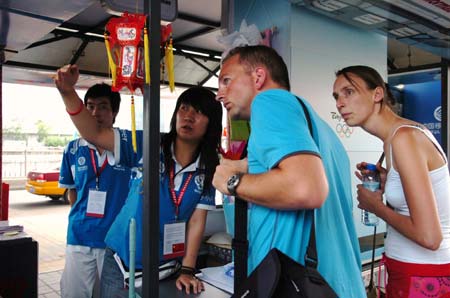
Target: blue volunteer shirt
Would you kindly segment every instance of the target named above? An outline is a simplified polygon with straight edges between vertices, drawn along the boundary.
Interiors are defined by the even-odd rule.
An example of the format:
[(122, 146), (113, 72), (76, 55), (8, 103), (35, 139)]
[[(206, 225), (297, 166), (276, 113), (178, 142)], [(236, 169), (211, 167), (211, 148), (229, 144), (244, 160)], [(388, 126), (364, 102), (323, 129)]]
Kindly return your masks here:
[[(312, 139), (303, 110), (299, 102), (290, 92), (278, 88), (259, 93), (252, 102), (251, 111), (251, 132), (248, 148), (248, 158), (249, 172), (254, 174), (266, 172), (275, 167), (285, 158), (298, 153), (319, 155), (323, 162), (329, 185), (329, 194), (323, 206), (315, 210), (316, 226), (316, 242), (319, 263), (318, 269), (340, 297), (351, 298), (366, 297), (361, 275), (360, 249), (352, 215), (352, 203), (349, 161), (345, 150), (335, 133), (331, 129), (312, 109), (305, 101), (311, 118), (314, 136), (318, 144)], [(249, 244), (249, 272), (254, 270), (271, 248), (276, 247), (300, 263), (304, 264), (304, 258), (310, 234), (311, 220), (304, 210), (294, 211), (275, 210), (251, 203), (249, 214), (248, 232)]]
[[(137, 136), (138, 152), (134, 153), (131, 142), (131, 132), (126, 130), (116, 131), (115, 150), (115, 155), (119, 157), (117, 161), (135, 169), (136, 176), (131, 182), (135, 187), (131, 187), (130, 194), (124, 207), (117, 217), (106, 238), (107, 245), (121, 257), (126, 266), (129, 266), (128, 238), (129, 234), (128, 227), (131, 217), (135, 218), (137, 223), (136, 240), (136, 269), (142, 268), (142, 224), (142, 197), (136, 187), (142, 190), (142, 186), (141, 173), (139, 169), (142, 165), (142, 132), (137, 130)], [(193, 163), (184, 168), (179, 165), (173, 156), (175, 163), (175, 189), (177, 197), (180, 195), (180, 190), (185, 184), (190, 174), (192, 174), (192, 178), (188, 184), (180, 206), (178, 219), (183, 220), (187, 222), (196, 208), (207, 209), (215, 209), (215, 189), (211, 187), (208, 191), (203, 193), (204, 173), (203, 169), (199, 168), (199, 158)], [(159, 240), (160, 262), (164, 262), (162, 255), (164, 235), (164, 224), (174, 222), (175, 218), (175, 206), (172, 200), (169, 189), (169, 176), (165, 174), (164, 157), (161, 150), (160, 157), (160, 192), (159, 223), (160, 227)]]
[[(130, 177), (130, 169), (119, 165), (115, 165), (113, 154), (105, 150), (101, 156), (94, 146), (83, 139), (77, 139), (70, 142), (65, 149), (60, 170), (59, 186), (65, 188), (76, 189), (77, 193), (77, 199), (70, 211), (69, 216), (67, 236), (67, 244), (87, 246), (97, 248), (105, 248), (104, 238), (112, 223), (124, 204), (129, 189), (128, 184)], [(98, 172), (107, 158), (106, 164), (99, 176), (99, 191), (107, 191), (105, 208), (103, 217), (99, 218), (86, 215), (89, 190), (96, 188), (96, 175), (94, 171), (94, 163)], [(94, 161), (92, 158), (90, 150), (93, 150)]]

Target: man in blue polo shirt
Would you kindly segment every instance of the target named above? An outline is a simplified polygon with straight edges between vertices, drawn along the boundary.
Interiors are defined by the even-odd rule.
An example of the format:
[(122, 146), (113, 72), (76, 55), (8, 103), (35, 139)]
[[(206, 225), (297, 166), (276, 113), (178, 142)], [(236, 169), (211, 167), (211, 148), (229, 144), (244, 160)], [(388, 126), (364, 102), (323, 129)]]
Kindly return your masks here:
[(281, 57), (273, 49), (263, 46), (249, 46), (233, 49), (223, 61), (219, 79), (219, 89), (216, 98), (221, 101), (232, 119), (243, 119), (250, 120), (251, 132), (248, 145), (248, 162), (240, 161), (222, 160), (221, 165), (216, 168), (213, 184), (222, 193), (236, 195), (250, 203), (248, 229), (249, 250), (248, 265), (250, 272), (259, 264), (271, 248), (277, 248), (298, 262), (304, 264), (304, 258), (310, 235), (312, 221), (307, 210), (313, 210), (315, 218), (315, 233), (318, 258), (318, 270), (338, 295), (342, 298), (358, 298), (366, 296), (362, 279), (358, 240), (353, 220), (349, 161), (345, 149), (334, 132), (317, 114), (307, 102), (303, 100), (311, 120), (313, 139), (309, 130), (306, 116), (298, 99), (291, 92), (287, 68)]
[[(70, 142), (65, 149), (61, 166), (59, 186), (69, 189), (69, 201), (71, 205), (69, 216), (65, 265), (61, 280), (61, 297), (92, 298), (95, 281), (101, 276), (105, 249), (105, 236), (116, 216), (124, 204), (129, 188), (130, 169), (116, 164), (113, 153), (94, 146), (83, 139), (79, 138)], [(97, 84), (89, 88), (84, 98), (84, 105), (96, 119), (98, 127), (112, 127), (120, 106), (120, 94), (112, 91), (110, 86), (106, 84)]]

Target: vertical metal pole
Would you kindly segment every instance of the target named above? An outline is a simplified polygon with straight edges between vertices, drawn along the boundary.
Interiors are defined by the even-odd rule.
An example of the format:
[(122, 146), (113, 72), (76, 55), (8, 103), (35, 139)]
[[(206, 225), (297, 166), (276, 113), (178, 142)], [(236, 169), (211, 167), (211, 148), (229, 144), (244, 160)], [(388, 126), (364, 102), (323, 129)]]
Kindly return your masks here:
[(3, 47), (0, 46), (0, 154), (0, 205), (0, 220), (2, 216), (2, 202), (3, 197), (2, 186), (3, 185), (2, 180), (2, 164), (3, 146), (2, 148), (3, 142), (2, 144), (3, 137), (2, 132), (3, 130), (2, 113), (3, 100), (2, 95), (2, 84), (3, 86), (2, 74), (4, 58), (4, 54)]
[(149, 28), (150, 52), (150, 68), (151, 82), (150, 86), (145, 85), (144, 92), (144, 125), (143, 129), (144, 147), (144, 153), (143, 157), (144, 165), (143, 235), (143, 298), (155, 297), (159, 297), (159, 272), (158, 268), (159, 262), (159, 148), (160, 134), (159, 130), (160, 124), (160, 34), (161, 5), (159, 0), (144, 0), (144, 12), (147, 16), (147, 24), (150, 24)]
[(450, 124), (449, 121), (449, 116), (450, 112), (449, 107), (449, 100), (450, 94), (449, 96), (450, 74), (450, 61), (441, 57), (441, 113), (442, 111), (441, 118), (441, 141), (443, 148), (447, 155), (447, 158), (450, 158), (449, 152), (450, 146), (450, 140), (448, 136)]
[[(3, 104), (2, 91), (3, 77), (2, 79), (3, 64), (5, 61), (5, 49), (9, 31), (10, 23), (9, 13), (5, 10), (0, 10), (0, 154), (0, 203), (3, 199), (3, 204), (6, 204), (8, 193), (3, 198), (3, 189), (2, 174), (3, 169), (2, 165), (3, 145), (2, 139), (3, 141), (3, 116), (2, 118), (3, 113), (2, 108)], [(2, 1), (6, 8), (10, 6), (9, 0), (4, 0), (6, 1)], [(7, 206), (3, 206), (3, 210), (7, 209), (6, 210), (6, 215), (9, 207)]]
[(128, 297), (130, 298), (134, 298), (136, 297), (135, 292), (135, 266), (136, 244), (136, 225), (135, 218), (131, 218), (129, 225), (129, 251), (130, 255), (129, 260), (129, 293)]

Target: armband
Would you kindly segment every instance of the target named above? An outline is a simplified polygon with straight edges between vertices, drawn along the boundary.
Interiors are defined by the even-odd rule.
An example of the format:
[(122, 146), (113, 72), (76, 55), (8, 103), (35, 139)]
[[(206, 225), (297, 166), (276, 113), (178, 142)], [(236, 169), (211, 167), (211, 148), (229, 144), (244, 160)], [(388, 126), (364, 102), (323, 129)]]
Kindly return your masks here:
[(67, 107), (66, 109), (67, 113), (71, 116), (75, 116), (79, 114), (83, 109), (84, 104), (83, 103), (80, 99), (80, 104), (78, 110), (74, 112), (71, 112), (67, 110)]

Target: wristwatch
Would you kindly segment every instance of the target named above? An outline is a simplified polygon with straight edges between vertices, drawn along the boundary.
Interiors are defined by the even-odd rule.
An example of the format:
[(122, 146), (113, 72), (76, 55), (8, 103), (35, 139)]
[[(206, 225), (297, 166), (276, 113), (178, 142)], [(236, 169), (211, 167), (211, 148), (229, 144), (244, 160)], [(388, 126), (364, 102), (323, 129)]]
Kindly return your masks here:
[(236, 196), (236, 189), (238, 186), (241, 180), (241, 178), (243, 175), (243, 173), (237, 173), (231, 176), (230, 176), (227, 182), (227, 189), (231, 195)]

